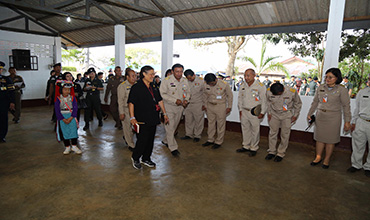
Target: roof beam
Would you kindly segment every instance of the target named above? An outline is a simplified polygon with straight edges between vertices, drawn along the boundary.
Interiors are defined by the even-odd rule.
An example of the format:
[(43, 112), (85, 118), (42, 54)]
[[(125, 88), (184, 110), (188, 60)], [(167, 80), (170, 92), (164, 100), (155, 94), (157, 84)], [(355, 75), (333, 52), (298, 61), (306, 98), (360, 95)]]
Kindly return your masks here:
[(79, 48), (81, 47), (78, 45), (78, 44), (66, 37), (61, 35), (61, 39), (62, 38), (71, 43)]
[(106, 0), (97, 0), (100, 2), (111, 5), (127, 9), (136, 11), (142, 13), (159, 17), (163, 17), (164, 16), (160, 13), (154, 10), (153, 10), (143, 7), (137, 5), (122, 1)]
[(0, 21), (0, 25), (3, 24), (17, 20), (23, 18), (23, 16), (18, 16), (11, 18), (2, 20)]
[(57, 14), (63, 16), (68, 16), (72, 18), (82, 20), (99, 23), (106, 24), (110, 24), (114, 23), (112, 21), (96, 18), (91, 18), (93, 17), (78, 14), (67, 12), (60, 10), (48, 7), (43, 7), (32, 5), (25, 3), (17, 1), (12, 1), (0, 0), (0, 3), (8, 7), (13, 6), (20, 8), (27, 9), (25, 10), (37, 11), (50, 14)]
[[(73, 12), (78, 11), (86, 8), (84, 7), (86, 6), (81, 6), (68, 10), (65, 11), (67, 12)], [(46, 15), (48, 16), (41, 17), (36, 20), (45, 20), (56, 16), (60, 16), (58, 15)]]
[(68, 6), (72, 5), (81, 1), (82, 0), (68, 0), (55, 4), (49, 6), (49, 7), (57, 9), (61, 9)]
[(57, 36), (57, 35), (50, 33), (43, 32), (37, 31), (28, 30), (27, 32), (27, 30), (15, 28), (5, 27), (0, 26), (0, 30), (10, 31), (24, 33), (33, 34), (40, 35), (49, 36), (53, 36), (53, 37)]

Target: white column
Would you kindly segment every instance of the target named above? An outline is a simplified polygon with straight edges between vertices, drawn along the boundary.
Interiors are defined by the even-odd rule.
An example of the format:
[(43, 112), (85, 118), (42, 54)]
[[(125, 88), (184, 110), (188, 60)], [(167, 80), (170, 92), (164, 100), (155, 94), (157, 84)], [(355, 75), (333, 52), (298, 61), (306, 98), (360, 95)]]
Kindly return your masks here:
[(61, 52), (62, 48), (61, 45), (61, 37), (54, 37), (54, 64), (57, 63), (61, 63), (62, 61), (62, 56)]
[(161, 77), (163, 80), (166, 70), (172, 67), (173, 63), (173, 51), (174, 31), (174, 19), (169, 17), (166, 17), (162, 18), (162, 44), (161, 73)]
[[(327, 36), (324, 61), (323, 69), (324, 74), (325, 73), (326, 70), (332, 67), (336, 67), (338, 66), (340, 46), (341, 40), (341, 34), (343, 23), (345, 4), (346, 0), (331, 0), (330, 3), (329, 15), (327, 32)], [(324, 75), (323, 73), (323, 77), (322, 81), (324, 81)]]
[(124, 71), (125, 67), (125, 26), (123, 25), (116, 25), (114, 26), (115, 34), (115, 39), (114, 37), (115, 43), (115, 64), (116, 66), (120, 66)]

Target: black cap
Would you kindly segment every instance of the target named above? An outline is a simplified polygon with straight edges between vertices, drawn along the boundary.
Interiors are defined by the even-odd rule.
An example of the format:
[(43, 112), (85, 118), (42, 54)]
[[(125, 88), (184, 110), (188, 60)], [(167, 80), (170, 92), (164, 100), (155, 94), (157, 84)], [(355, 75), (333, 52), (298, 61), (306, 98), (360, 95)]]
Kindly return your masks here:
[(313, 80), (318, 80), (318, 77), (314, 77)]
[(95, 69), (92, 67), (87, 70), (87, 74), (89, 74), (93, 72), (96, 73)]
[(251, 109), (251, 114), (255, 116), (259, 116), (261, 113), (261, 104), (260, 104), (256, 106)]
[(294, 75), (290, 76), (293, 78), (294, 77), (295, 79), (295, 76)]
[(53, 69), (54, 68), (58, 66), (61, 66), (61, 63), (57, 63), (53, 65)]
[(0, 69), (3, 69), (5, 67), (5, 63), (1, 61), (0, 62)]
[(349, 77), (347, 76), (345, 76), (344, 79), (349, 79)]

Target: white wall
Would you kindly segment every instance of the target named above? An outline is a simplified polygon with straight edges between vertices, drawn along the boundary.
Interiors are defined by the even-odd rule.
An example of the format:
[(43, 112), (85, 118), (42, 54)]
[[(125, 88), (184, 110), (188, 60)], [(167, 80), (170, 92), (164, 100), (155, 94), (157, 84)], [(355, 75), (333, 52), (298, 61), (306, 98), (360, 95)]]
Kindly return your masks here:
[[(20, 33), (0, 30), (0, 61), (3, 61), (6, 65), (5, 69), (9, 69), (9, 55), (12, 55), (12, 49), (29, 49), (32, 56), (38, 56), (38, 71), (22, 71), (18, 70), (17, 73), (22, 76), (25, 82), (26, 86), (22, 98), (23, 100), (34, 99), (40, 99), (45, 97), (46, 84), (48, 79), (50, 76), (49, 74), (51, 69), (49, 68), (54, 62), (53, 56), (54, 52), (54, 37)], [(8, 75), (7, 71), (4, 75)]]
[[(302, 107), (299, 118), (298, 119), (294, 125), (293, 124), (292, 130), (303, 131), (307, 128), (308, 124), (307, 123), (306, 117), (307, 115), (312, 102), (313, 96), (300, 96), (302, 101)], [(233, 104), (232, 111), (228, 117), (227, 116), (227, 121), (235, 122), (239, 122), (240, 124), (240, 120), (237, 106), (238, 98), (238, 92), (233, 91)], [(354, 110), (355, 104), (355, 99), (351, 99), (351, 111), (353, 114)], [(261, 125), (266, 126), (268, 126), (267, 120), (267, 116), (265, 114), (265, 116), (261, 124)], [(342, 132), (341, 136), (345, 136), (350, 137), (350, 135), (344, 135)], [(313, 132), (313, 126), (310, 130), (310, 132)], [(342, 128), (344, 124), (342, 120)]]

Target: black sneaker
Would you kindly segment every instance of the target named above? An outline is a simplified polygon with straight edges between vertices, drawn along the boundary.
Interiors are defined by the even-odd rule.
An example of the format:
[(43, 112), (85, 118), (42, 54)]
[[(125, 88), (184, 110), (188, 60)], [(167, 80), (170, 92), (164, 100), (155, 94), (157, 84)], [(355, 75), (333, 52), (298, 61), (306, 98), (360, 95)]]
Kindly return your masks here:
[(218, 144), (214, 144), (212, 147), (212, 149), (217, 149), (221, 147), (222, 146)]
[(6, 143), (6, 139), (4, 138), (0, 138), (0, 143)]
[(175, 151), (171, 151), (171, 154), (176, 157), (180, 155), (180, 152), (177, 150), (173, 150)]
[(132, 162), (134, 168), (140, 170), (142, 167), (140, 161), (138, 160), (135, 161), (133, 158), (131, 158)]
[(278, 156), (276, 156), (274, 160), (274, 162), (280, 162), (284, 159), (282, 157)]
[(201, 145), (203, 146), (206, 147), (204, 146), (209, 146), (213, 144), (212, 142), (207, 142), (209, 141), (205, 142), (205, 143)]
[(103, 122), (101, 121), (100, 120), (98, 126), (101, 127), (103, 126)]
[(240, 148), (236, 150), (237, 153), (250, 152), (250, 150), (245, 148)]
[(182, 140), (187, 140), (192, 139), (192, 138), (188, 136), (185, 136), (180, 138)]
[(141, 162), (143, 164), (149, 167), (155, 167), (156, 165), (153, 161), (149, 160), (145, 160)]
[(161, 143), (167, 147), (168, 149), (168, 144), (162, 141)]
[(370, 170), (365, 170), (365, 176), (370, 177)]
[(256, 156), (257, 152), (258, 151), (254, 151), (250, 150), (249, 155), (251, 157), (252, 157)]
[(200, 138), (194, 138), (193, 142), (199, 142), (200, 140)]
[(268, 154), (265, 158), (265, 160), (270, 160), (274, 158), (276, 156), (273, 154)]
[(89, 126), (84, 126), (83, 129), (85, 131), (89, 130)]
[(358, 169), (352, 166), (351, 167), (347, 169), (347, 172), (353, 173), (361, 170), (362, 169)]

